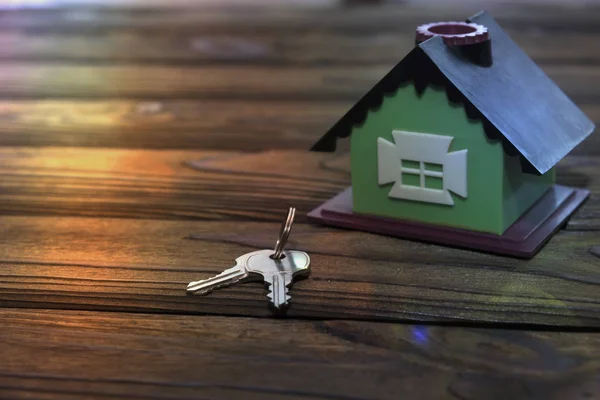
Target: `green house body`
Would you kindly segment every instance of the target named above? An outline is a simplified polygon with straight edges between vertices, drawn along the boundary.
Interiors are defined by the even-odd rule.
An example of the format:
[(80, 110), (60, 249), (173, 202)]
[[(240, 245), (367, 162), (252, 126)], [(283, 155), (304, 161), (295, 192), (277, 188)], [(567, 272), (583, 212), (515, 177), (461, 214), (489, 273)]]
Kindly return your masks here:
[[(487, 138), (481, 121), (469, 119), (462, 105), (449, 102), (444, 89), (430, 86), (420, 95), (410, 83), (398, 88), (393, 95), (385, 97), (381, 106), (376, 110), (370, 112), (362, 125), (354, 127), (351, 136), (351, 167), (353, 194), (353, 212), (388, 217), (491, 233), (501, 235), (555, 183), (554, 168), (542, 175), (523, 173), (519, 157), (506, 155), (500, 140)], [(394, 143), (392, 131), (407, 131), (419, 134), (438, 135), (452, 138), (447, 152), (466, 150), (466, 196), (461, 196), (449, 191), (453, 204), (434, 204), (422, 201), (389, 197), (390, 189), (394, 183), (378, 184), (378, 138)], [(444, 175), (443, 165), (436, 163), (424, 163), (423, 170), (438, 173), (421, 178), (420, 169), (421, 160), (403, 158), (400, 165), (412, 173), (396, 172), (401, 184), (419, 188), (422, 178), (425, 188), (442, 191)]]

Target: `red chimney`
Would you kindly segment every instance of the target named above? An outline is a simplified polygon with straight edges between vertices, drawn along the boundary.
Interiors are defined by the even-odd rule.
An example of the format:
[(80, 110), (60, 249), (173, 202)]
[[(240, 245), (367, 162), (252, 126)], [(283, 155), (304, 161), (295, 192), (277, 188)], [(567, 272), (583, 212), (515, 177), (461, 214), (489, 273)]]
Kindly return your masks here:
[(478, 24), (465, 22), (438, 22), (418, 26), (416, 30), (416, 43), (417, 45), (433, 37), (438, 36), (442, 37), (445, 44), (449, 46), (466, 58), (472, 62), (481, 66), (491, 66), (492, 62), (491, 39), (487, 27)]

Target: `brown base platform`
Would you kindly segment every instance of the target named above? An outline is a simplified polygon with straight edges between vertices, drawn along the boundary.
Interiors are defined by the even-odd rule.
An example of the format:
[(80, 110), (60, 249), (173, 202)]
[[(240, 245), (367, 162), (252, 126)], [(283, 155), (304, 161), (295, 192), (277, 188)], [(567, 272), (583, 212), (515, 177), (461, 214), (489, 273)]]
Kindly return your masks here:
[(352, 188), (347, 189), (312, 211), (308, 215), (309, 220), (324, 224), (411, 239), (477, 250), (522, 258), (531, 258), (566, 221), (569, 216), (581, 205), (590, 194), (589, 190), (566, 187), (561, 185), (554, 185), (543, 197), (502, 235), (497, 235), (456, 228), (444, 227), (423, 223), (357, 214), (352, 212)]

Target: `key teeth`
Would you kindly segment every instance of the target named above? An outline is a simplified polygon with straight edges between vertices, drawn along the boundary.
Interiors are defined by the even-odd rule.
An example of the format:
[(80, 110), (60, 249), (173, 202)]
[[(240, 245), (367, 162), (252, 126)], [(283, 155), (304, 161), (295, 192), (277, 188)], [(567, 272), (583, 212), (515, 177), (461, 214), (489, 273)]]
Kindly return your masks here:
[(267, 296), (273, 306), (277, 308), (281, 308), (288, 305), (289, 301), (291, 300), (291, 296), (288, 294), (290, 289), (286, 284), (285, 289), (285, 301), (282, 303), (278, 305), (274, 304), (274, 294), (272, 289), (273, 285), (270, 284), (268, 287), (269, 289)]

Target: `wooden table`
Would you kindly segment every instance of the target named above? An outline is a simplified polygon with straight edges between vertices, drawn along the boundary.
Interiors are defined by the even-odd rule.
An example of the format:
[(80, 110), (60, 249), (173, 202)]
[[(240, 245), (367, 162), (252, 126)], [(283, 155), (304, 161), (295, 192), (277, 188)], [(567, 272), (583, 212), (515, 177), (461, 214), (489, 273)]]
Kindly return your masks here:
[[(63, 1), (22, 8), (3, 0), (0, 27), (0, 398), (69, 399), (73, 398), (332, 399), (596, 399), (600, 394), (600, 141), (593, 135), (558, 166), (558, 183), (590, 188), (593, 196), (531, 262), (307, 224), (305, 214), (349, 185), (348, 156), (308, 153), (309, 146), (412, 47), (414, 26), (435, 20), (463, 19), (479, 10), (472, 5), (385, 3), (339, 5), (332, 1), (244, 2), (134, 1)], [(485, 5), (512, 36), (598, 124), (600, 118), (600, 9), (598, 5), (519, 3), (508, 5), (491, 1)], [(285, 318), (273, 318), (261, 283), (239, 285), (202, 297), (185, 295), (186, 282), (218, 273), (244, 252), (272, 247), (288, 205), (297, 207), (299, 212), (289, 247), (309, 251), (314, 264), (311, 277), (292, 286), (293, 303)]]

